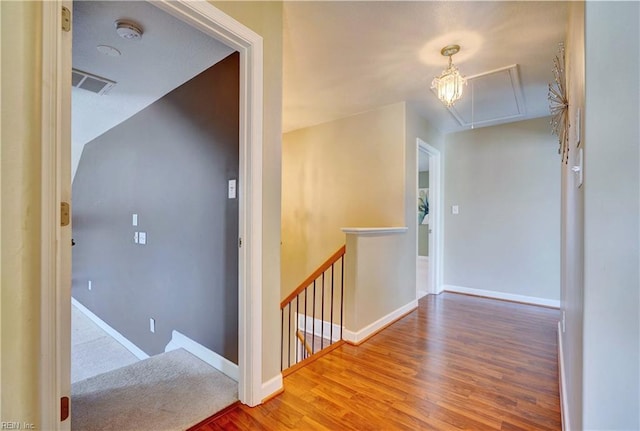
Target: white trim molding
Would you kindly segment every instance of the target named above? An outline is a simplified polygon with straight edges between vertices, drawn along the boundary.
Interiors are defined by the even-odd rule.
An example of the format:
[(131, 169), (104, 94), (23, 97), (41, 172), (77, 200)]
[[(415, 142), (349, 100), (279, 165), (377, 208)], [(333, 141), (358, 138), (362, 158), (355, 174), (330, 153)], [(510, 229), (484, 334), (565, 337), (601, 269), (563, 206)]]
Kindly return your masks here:
[(261, 394), (262, 392), (261, 401), (262, 401), (270, 397), (279, 392), (283, 389), (283, 378), (281, 373), (278, 373), (277, 375), (263, 383), (261, 387)]
[(71, 301), (73, 306), (74, 306), (87, 317), (95, 323), (99, 327), (123, 346), (139, 359), (141, 360), (149, 358), (150, 356), (123, 335), (108, 324), (95, 314), (74, 298), (72, 298)]
[(167, 352), (182, 348), (190, 353), (234, 380), (238, 382), (239, 376), (239, 367), (235, 364), (224, 357), (193, 340), (178, 331), (173, 330), (171, 340), (166, 346), (164, 351)]
[(554, 308), (560, 308), (560, 300), (556, 300), (544, 298), (521, 295), (503, 292), (478, 289), (452, 285), (443, 285), (443, 291), (466, 294), (476, 296), (522, 303), (549, 307)]
[(356, 345), (361, 343), (390, 324), (403, 317), (407, 314), (418, 308), (418, 300), (413, 300), (407, 304), (402, 306), (372, 323), (357, 331), (353, 331), (345, 328), (343, 331), (343, 339), (348, 342)]
[(71, 0), (42, 1), (41, 38), (42, 44), (41, 61), (42, 83), (40, 96), (41, 110), (41, 227), (40, 346), (39, 371), (40, 429), (70, 430), (70, 419), (60, 420), (60, 397), (70, 397), (71, 389), (70, 364), (70, 347), (71, 341), (70, 318), (71, 253), (68, 245), (71, 241), (71, 226), (61, 227), (60, 206), (62, 201), (70, 202), (71, 185), (67, 170), (70, 164), (70, 111), (71, 83), (67, 79), (71, 61), (71, 35), (61, 30), (61, 12), (63, 5), (72, 11)]
[(566, 378), (566, 374), (563, 348), (562, 322), (558, 321), (558, 350), (559, 372), (559, 385), (561, 409), (561, 415), (562, 431), (571, 431), (570, 419), (568, 401)]
[[(444, 252), (444, 224), (443, 209), (444, 185), (443, 170), (441, 152), (437, 149), (421, 139), (416, 137), (417, 148), (416, 167), (416, 185), (419, 181), (418, 174), (419, 169), (418, 166), (420, 152), (426, 153), (429, 157), (429, 197), (430, 203), (429, 226), (433, 233), (429, 237), (430, 270), (429, 274), (430, 280), (430, 293), (435, 294), (441, 293), (443, 284)], [(417, 193), (417, 187), (414, 191), (407, 191), (413, 193)], [(416, 255), (418, 246), (416, 242)], [(417, 218), (414, 219), (417, 225)]]
[(345, 227), (340, 229), (346, 234), (368, 235), (383, 234), (402, 233), (407, 232), (408, 228), (406, 227), (372, 227), (368, 228), (362, 227)]
[(433, 293), (433, 288), (431, 285), (433, 282), (434, 277), (432, 275), (430, 271), (430, 260), (428, 256), (417, 256), (416, 273), (416, 290), (417, 300), (429, 294)]

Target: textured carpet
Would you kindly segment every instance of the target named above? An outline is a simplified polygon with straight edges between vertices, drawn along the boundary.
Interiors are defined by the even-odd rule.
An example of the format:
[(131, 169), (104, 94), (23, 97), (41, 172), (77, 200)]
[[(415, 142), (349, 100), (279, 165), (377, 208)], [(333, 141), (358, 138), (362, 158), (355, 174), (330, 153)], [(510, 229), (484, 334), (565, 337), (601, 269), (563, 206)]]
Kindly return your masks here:
[(77, 308), (73, 305), (72, 314), (71, 382), (74, 383), (140, 361), (137, 357), (97, 325)]
[(237, 383), (204, 362), (182, 349), (177, 349), (77, 383), (72, 385), (72, 431), (131, 431), (152, 430), (183, 431), (238, 400)]

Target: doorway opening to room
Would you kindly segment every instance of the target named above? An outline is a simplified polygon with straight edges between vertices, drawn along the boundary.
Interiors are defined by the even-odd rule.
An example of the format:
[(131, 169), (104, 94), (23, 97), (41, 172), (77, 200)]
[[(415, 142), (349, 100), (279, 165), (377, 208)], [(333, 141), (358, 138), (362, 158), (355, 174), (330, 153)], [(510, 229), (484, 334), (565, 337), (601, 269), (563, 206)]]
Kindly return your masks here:
[[(260, 266), (253, 264), (255, 257), (250, 251), (255, 248), (253, 239), (255, 233), (260, 234), (261, 228), (261, 206), (256, 204), (260, 195), (256, 187), (259, 177), (254, 173), (261, 155), (260, 151), (253, 153), (252, 148), (261, 144), (262, 129), (256, 119), (262, 117), (262, 104), (255, 103), (254, 92), (261, 92), (262, 74), (261, 63), (262, 59), (261, 42), (258, 36), (246, 31), (246, 27), (230, 19), (213, 7), (206, 5), (197, 8), (193, 8), (185, 2), (160, 3), (154, 3), (151, 14), (163, 13), (162, 8), (181, 21), (183, 26), (195, 27), (208, 37), (228, 41), (231, 47), (227, 46), (231, 55), (222, 55), (219, 59), (221, 64), (229, 59), (235, 62), (235, 107), (228, 111), (218, 109), (218, 114), (235, 113), (236, 122), (233, 127), (226, 127), (236, 140), (234, 157), (226, 157), (226, 161), (235, 160), (232, 164), (226, 163), (223, 172), (224, 177), (222, 194), (216, 187), (216, 193), (223, 195), (225, 200), (236, 200), (229, 212), (227, 207), (221, 218), (236, 224), (235, 235), (233, 229), (225, 230), (224, 236), (228, 243), (222, 253), (225, 268), (230, 269), (226, 272), (224, 283), (229, 284), (229, 277), (234, 286), (235, 306), (227, 307), (220, 314), (226, 319), (222, 327), (229, 328), (228, 315), (232, 313), (231, 320), (235, 320), (235, 327), (241, 326), (245, 328), (240, 334), (236, 328), (236, 336), (231, 340), (223, 342), (221, 359), (224, 361), (229, 351), (235, 351), (234, 361), (228, 361), (235, 369), (237, 383), (235, 391), (246, 404), (255, 405), (261, 397), (256, 382), (260, 382), (260, 373), (254, 372), (247, 376), (247, 370), (254, 369), (261, 359), (250, 350), (260, 342), (260, 335), (253, 330), (253, 321), (260, 322), (260, 313), (255, 311), (251, 299), (256, 293), (252, 286), (260, 285), (256, 270)], [(41, 384), (42, 399), (47, 401), (43, 403), (43, 423), (48, 423), (47, 427), (68, 429), (69, 425), (64, 416), (60, 418), (60, 403), (64, 404), (66, 397), (69, 393), (70, 367), (69, 358), (71, 335), (65, 331), (71, 315), (71, 299), (66, 280), (71, 280), (70, 257), (65, 247), (59, 247), (63, 243), (57, 242), (58, 247), (52, 247), (52, 256), (57, 265), (60, 276), (56, 284), (56, 291), (61, 301), (53, 301), (48, 294), (43, 301), (44, 310), (55, 309), (55, 313), (43, 311), (43, 324), (61, 330), (48, 334), (55, 336), (43, 339), (43, 346), (47, 347), (44, 354), (45, 368), (58, 370), (51, 382), (45, 381)], [(46, 71), (50, 69), (53, 79), (57, 79), (60, 87), (52, 87), (51, 91), (43, 90), (44, 97), (52, 102), (53, 107), (57, 102), (62, 104), (61, 114), (55, 118), (57, 122), (52, 126), (52, 136), (58, 136), (53, 149), (62, 155), (62, 159), (55, 160), (55, 152), (43, 156), (44, 163), (56, 163), (55, 168), (51, 171), (53, 183), (59, 185), (59, 192), (66, 202), (70, 197), (70, 183), (64, 179), (71, 178), (71, 149), (65, 137), (71, 135), (67, 114), (70, 110), (71, 88), (64, 78), (71, 66), (71, 58), (67, 53), (71, 53), (71, 37), (57, 37), (52, 37), (52, 45), (58, 54), (60, 62), (47, 63)], [(166, 235), (158, 234), (158, 228), (155, 235), (151, 235), (149, 230), (142, 229), (144, 220), (150, 224), (149, 215), (144, 219), (141, 213), (129, 211), (126, 222), (118, 227), (122, 230), (117, 236), (128, 244), (132, 243), (139, 247), (138, 254), (148, 251), (154, 237), (157, 245), (166, 239)], [(105, 171), (110, 173), (109, 181), (101, 182), (110, 186), (115, 184), (121, 187), (117, 190), (105, 193), (104, 189), (94, 190), (91, 194), (96, 195), (98, 201), (102, 198), (107, 201), (115, 195), (127, 197), (151, 181), (135, 176), (136, 181), (124, 181), (126, 172), (116, 169), (106, 167)], [(117, 214), (121, 219), (121, 212), (131, 210), (120, 202), (111, 203), (105, 211), (94, 211), (93, 203), (98, 207), (103, 203), (93, 200), (89, 206), (90, 210), (86, 211), (82, 220), (77, 221), (76, 228), (81, 230), (91, 214), (98, 216), (96, 220), (99, 229), (104, 228), (104, 217)], [(195, 253), (182, 259), (187, 263), (174, 261), (166, 256), (156, 256), (156, 267), (142, 264), (132, 266), (128, 271), (146, 274), (163, 269), (163, 265), (193, 264)], [(201, 201), (192, 207), (176, 205), (183, 211), (183, 219), (169, 226), (169, 230), (184, 234), (186, 224), (194, 222), (194, 218), (203, 217), (199, 203), (207, 197), (202, 198)], [(153, 216), (160, 212), (166, 211), (167, 207), (175, 203), (175, 197), (182, 197), (174, 191), (164, 188), (154, 195), (159, 206), (148, 213)], [(173, 349), (176, 343), (181, 347), (190, 340), (182, 340), (182, 346), (179, 336), (189, 332), (184, 323), (173, 328), (171, 340), (166, 347)], [(93, 278), (79, 284), (82, 289), (96, 294), (101, 284), (104, 290), (113, 290), (114, 283), (98, 283)], [(154, 165), (148, 157), (129, 158), (123, 157), (131, 163), (139, 162), (135, 169), (139, 173), (151, 169)], [(147, 319), (142, 332), (157, 334), (166, 330), (156, 318)], [(90, 88), (95, 83), (92, 79), (104, 77), (86, 71), (82, 78), (78, 79), (74, 76), (74, 86), (84, 83)], [(109, 57), (118, 57), (112, 54), (119, 49), (113, 45), (102, 44), (96, 47), (99, 53)], [(163, 296), (161, 292), (156, 292), (134, 302), (143, 302), (142, 306), (149, 306)], [(175, 315), (187, 316), (187, 320), (194, 320), (198, 315), (192, 310), (173, 310)], [(156, 104), (157, 100), (153, 100), (141, 111), (124, 120), (122, 124), (129, 124), (135, 116), (145, 112)], [(171, 175), (171, 169), (178, 170), (182, 169), (182, 176), (189, 177), (189, 171), (175, 162), (164, 174)], [(149, 36), (159, 34), (151, 30), (151, 26), (142, 23), (141, 30)], [(97, 259), (101, 264), (95, 272), (99, 279), (108, 265), (102, 265), (102, 259)], [(167, 117), (178, 117), (180, 113), (164, 107), (163, 110)], [(84, 300), (91, 306), (98, 304), (98, 308), (104, 304), (104, 299)], [(90, 247), (99, 247), (91, 241), (84, 241), (80, 244), (79, 237), (76, 241), (76, 250), (81, 244)], [(131, 338), (139, 340), (140, 329), (138, 324), (134, 329)], [(134, 98), (144, 96), (144, 91), (127, 91)], [(197, 71), (188, 79), (197, 79), (210, 69), (203, 71)], [(140, 146), (140, 140), (123, 137), (115, 141), (128, 140)], [(174, 91), (170, 89), (162, 94), (161, 98), (172, 96)], [(181, 280), (174, 278), (170, 280), (172, 286), (180, 285)], [(61, 229), (62, 240), (70, 234), (69, 230)], [(94, 139), (102, 138), (115, 128), (107, 127), (107, 131)], [(147, 80), (158, 80), (148, 69)], [(121, 30), (117, 23), (110, 22), (113, 31)], [(125, 294), (121, 294), (122, 298), (118, 298), (124, 305), (129, 297)], [(200, 231), (199, 242), (204, 243), (205, 232)], [(45, 28), (45, 32), (59, 29), (52, 25)], [(108, 165), (114, 161), (106, 157), (103, 164)], [(174, 139), (176, 144), (184, 145), (183, 139)], [(71, 2), (62, 2), (68, 9), (72, 9)], [(131, 317), (122, 312), (125, 316), (114, 316), (126, 320)], [(129, 106), (120, 104), (116, 107), (123, 110)], [(203, 122), (196, 118), (196, 126), (202, 126)], [(239, 238), (243, 238), (242, 247), (238, 248)], [(251, 235), (247, 234), (247, 226), (251, 226)], [(147, 6), (151, 4), (140, 2), (131, 2)], [(179, 69), (185, 65), (176, 60)], [(208, 182), (208, 187), (215, 188), (213, 182)], [(210, 326), (204, 329), (210, 331), (217, 329)], [(204, 362), (214, 362), (221, 358), (215, 358)], [(152, 135), (156, 131), (152, 128), (147, 131)], [(143, 14), (143, 22), (148, 18), (148, 14)], [(208, 352), (203, 352), (198, 357), (207, 356)], [(201, 132), (202, 127), (196, 127), (197, 133)], [(74, 415), (79, 405), (74, 404)], [(113, 80), (108, 80), (110, 84), (118, 84)], [(188, 286), (188, 282), (183, 282), (182, 287)], [(215, 308), (215, 304), (208, 303), (211, 308)], [(179, 101), (174, 107), (181, 108)], [(74, 274), (74, 285), (78, 277)], [(214, 284), (212, 280), (207, 280), (208, 284)], [(130, 66), (130, 62), (124, 62), (126, 66)], [(162, 154), (164, 147), (157, 152)], [(185, 293), (183, 288), (178, 294)], [(126, 27), (132, 29), (127, 22)], [(166, 53), (164, 45), (162, 53)], [(205, 158), (200, 155), (196, 159)], [(95, 5), (99, 2), (89, 2)], [(197, 182), (192, 179), (192, 185)], [(78, 37), (79, 42), (84, 38)], [(222, 368), (229, 364), (222, 364)], [(137, 291), (133, 289), (134, 296)], [(145, 345), (145, 350), (150, 346)], [(97, 164), (99, 168), (104, 166)]]
[(442, 254), (442, 217), (441, 166), (440, 151), (418, 138), (417, 143), (418, 154), (417, 179), (417, 234), (416, 295), (418, 299), (428, 294), (436, 294), (441, 292)]

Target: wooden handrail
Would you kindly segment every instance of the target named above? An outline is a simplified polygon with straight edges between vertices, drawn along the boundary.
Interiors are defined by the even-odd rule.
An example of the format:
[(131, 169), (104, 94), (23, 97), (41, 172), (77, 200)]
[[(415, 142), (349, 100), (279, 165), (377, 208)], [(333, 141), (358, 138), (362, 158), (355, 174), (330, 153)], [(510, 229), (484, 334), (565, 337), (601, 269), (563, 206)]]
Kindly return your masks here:
[(346, 246), (344, 245), (339, 249), (330, 257), (317, 269), (308, 277), (289, 295), (280, 303), (281, 310), (289, 303), (299, 294), (303, 291), (315, 280), (330, 267), (335, 263), (345, 254)]
[(305, 349), (307, 353), (307, 355), (311, 355), (313, 354), (313, 350), (312, 349), (306, 342), (305, 338), (300, 330), (297, 331), (297, 336), (299, 340), (304, 346)]

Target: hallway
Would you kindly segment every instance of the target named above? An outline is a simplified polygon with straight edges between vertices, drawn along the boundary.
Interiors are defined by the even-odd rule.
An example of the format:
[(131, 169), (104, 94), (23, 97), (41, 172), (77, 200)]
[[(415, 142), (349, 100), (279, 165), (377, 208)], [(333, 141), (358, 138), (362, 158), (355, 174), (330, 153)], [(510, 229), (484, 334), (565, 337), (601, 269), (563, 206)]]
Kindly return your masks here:
[(237, 429), (374, 430), (414, 430), (418, 429), (441, 430), (462, 429), (487, 430), (561, 430), (558, 383), (557, 336), (559, 310), (450, 293), (430, 295), (421, 299), (417, 310), (357, 347), (346, 344), (284, 379), (285, 392), (273, 400), (253, 409), (243, 405), (230, 412), (195, 429), (201, 431)]

